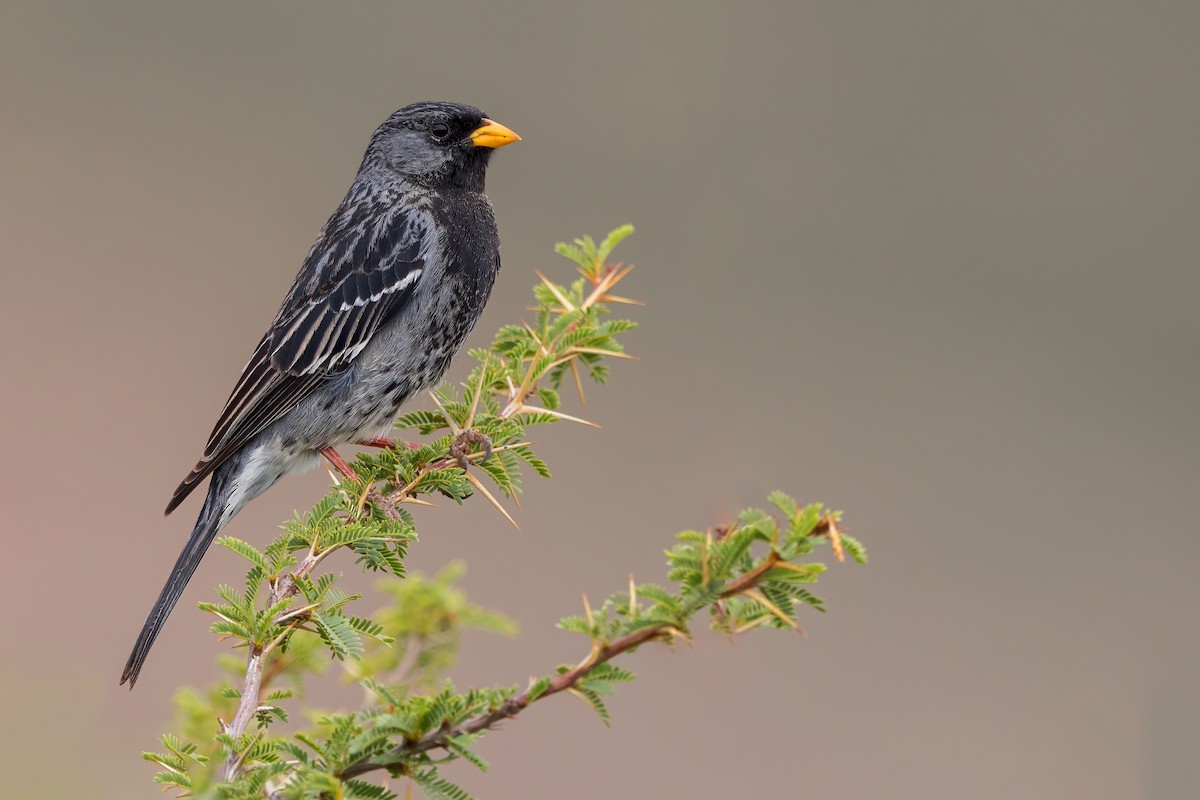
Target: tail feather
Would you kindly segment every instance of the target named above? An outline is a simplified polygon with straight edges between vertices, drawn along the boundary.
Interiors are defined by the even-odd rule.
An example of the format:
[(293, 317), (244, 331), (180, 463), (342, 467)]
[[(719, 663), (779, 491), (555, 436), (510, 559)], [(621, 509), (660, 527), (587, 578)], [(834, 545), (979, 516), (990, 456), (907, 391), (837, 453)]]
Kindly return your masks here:
[(149, 652), (167, 619), (221, 527), (226, 498), (223, 488), (224, 482), (214, 479), (209, 488), (209, 492), (194, 529), (176, 562), (138, 637), (122, 674), (120, 684), (128, 682), (132, 690)]
[(215, 459), (209, 459), (198, 462), (181, 484), (176, 488), (170, 501), (165, 510), (163, 515), (169, 515), (197, 488), (201, 481), (223, 463)]

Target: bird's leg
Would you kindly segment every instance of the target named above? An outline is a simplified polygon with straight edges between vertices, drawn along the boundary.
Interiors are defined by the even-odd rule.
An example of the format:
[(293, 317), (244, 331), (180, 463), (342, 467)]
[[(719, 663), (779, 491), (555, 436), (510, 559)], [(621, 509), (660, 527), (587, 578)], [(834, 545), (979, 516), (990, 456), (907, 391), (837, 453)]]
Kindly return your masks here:
[(357, 480), (360, 478), (355, 470), (346, 462), (334, 448), (330, 446), (325, 446), (317, 449), (332, 465), (335, 469), (345, 477)]
[(361, 446), (395, 450), (402, 442), (408, 449), (415, 450), (419, 449), (421, 445), (416, 443), (393, 439), (386, 437), (371, 437), (355, 443)]
[(460, 467), (465, 471), (469, 467), (467, 458), (472, 442), (483, 446), (484, 456), (480, 463), (485, 463), (492, 453), (493, 449), (493, 444), (490, 437), (474, 429), (469, 429), (461, 432), (456, 438), (449, 451), (452, 458), (456, 459)]

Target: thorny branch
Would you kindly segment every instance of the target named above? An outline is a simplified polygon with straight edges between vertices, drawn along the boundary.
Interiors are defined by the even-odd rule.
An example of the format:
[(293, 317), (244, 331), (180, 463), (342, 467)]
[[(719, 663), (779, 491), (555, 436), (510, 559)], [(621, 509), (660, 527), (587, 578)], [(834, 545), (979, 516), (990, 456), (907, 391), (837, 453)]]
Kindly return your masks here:
[[(580, 347), (560, 348), (558, 341), (538, 341), (539, 351), (531, 357), (519, 385), (509, 381), (507, 391), (498, 393), (504, 404), (499, 416), (508, 419), (522, 413), (534, 411), (593, 426), (591, 422), (556, 411), (528, 404), (540, 381), (552, 368), (564, 363), (571, 364), (580, 399), (584, 400), (576, 360), (582, 353), (593, 352), (604, 355), (630, 358), (626, 354)], [(432, 471), (456, 466), (462, 469), (475, 489), (516, 528), (515, 521), (485, 486), (467, 467), (473, 461), (488, 457), (493, 452), (524, 446), (527, 442), (487, 448), (484, 453), (470, 453), (452, 448), (450, 453), (427, 464), (411, 482), (385, 495), (370, 485), (358, 503), (360, 510), (368, 502), (392, 521), (401, 519), (398, 508), (403, 503), (424, 504), (415, 491), (423, 478)], [(242, 736), (260, 709), (265, 661), (278, 640), (269, 644), (252, 646), (247, 661), (246, 674), (236, 715), (224, 731), (235, 737)], [(553, 292), (561, 305), (559, 312), (585, 311), (602, 302), (641, 304), (637, 301), (612, 295), (610, 290), (633, 269), (632, 265), (598, 265), (591, 271), (579, 270), (594, 287), (577, 308), (540, 272), (539, 277)], [(612, 644), (601, 653), (602, 657), (561, 676), (553, 682), (546, 694), (553, 694), (570, 688), (590, 668), (645, 641), (664, 635), (663, 629), (650, 628), (624, 640)], [(295, 569), (272, 582), (268, 608), (296, 593), (296, 580), (309, 574), (330, 549), (318, 552), (315, 540), (307, 556)], [(454, 434), (460, 437), (471, 433), (488, 366), (485, 359), (468, 416), (460, 426), (442, 407), (443, 414)], [(225, 766), (225, 780), (233, 781), (242, 766), (244, 753), (230, 753)], [(513, 715), (531, 701), (524, 695), (524, 703), (514, 706), (522, 697), (512, 698), (504, 707), (509, 710), (496, 719)], [(471, 730), (478, 730), (496, 723), (481, 718)], [(438, 746), (437, 741), (430, 740), (423, 748), (410, 750), (415, 753)], [(393, 446), (384, 439), (364, 443), (374, 446)], [(557, 358), (547, 364), (543, 357), (557, 353)], [(300, 624), (305, 617), (297, 615), (295, 624)]]
[[(281, 641), (281, 637), (265, 645), (253, 644), (247, 659), (246, 674), (237, 710), (231, 724), (222, 725), (224, 732), (234, 737), (241, 737), (260, 709), (260, 700), (264, 684), (264, 667), (268, 657), (276, 645)], [(297, 592), (297, 580), (307, 576), (334, 547), (319, 552), (316, 538), (304, 559), (291, 571), (276, 577), (272, 582), (267, 607), (271, 607)], [(244, 753), (231, 752), (226, 761), (224, 775), (226, 782), (235, 780), (243, 762)], [(287, 614), (293, 615), (297, 626), (303, 619), (303, 615), (295, 613), (304, 609), (294, 609)]]
[[(534, 697), (529, 690), (508, 699), (498, 708), (465, 721), (456, 726), (443, 728), (413, 741), (400, 745), (381, 756), (352, 763), (336, 774), (344, 780), (374, 771), (392, 768), (419, 754), (445, 747), (449, 740), (492, 728), (503, 721), (514, 717), (537, 700), (572, 689), (596, 667), (651, 641), (670, 641), (685, 634), (669, 624), (657, 624), (607, 643), (596, 641), (590, 654), (576, 666), (556, 677), (540, 695)], [(784, 561), (773, 549), (758, 566), (728, 584), (719, 596), (719, 601), (753, 592), (765, 575)], [(836, 525), (830, 516), (821, 520), (812, 534), (836, 536)]]
[[(528, 358), (528, 363), (519, 385), (509, 379), (507, 389), (496, 393), (503, 406), (498, 415), (501, 419), (510, 419), (522, 413), (534, 412), (599, 428), (591, 421), (528, 403), (536, 390), (538, 381), (560, 364), (569, 364), (581, 402), (586, 405), (577, 363), (579, 356), (588, 353), (620, 358), (635, 358), (625, 353), (577, 346), (563, 348), (557, 339), (552, 341), (538, 341), (538, 352)], [(397, 508), (403, 503), (427, 504), (415, 495), (417, 487), (429, 472), (459, 465), (477, 491), (515, 527), (519, 527), (508, 512), (468, 468), (469, 463), (500, 451), (525, 446), (528, 442), (486, 448), (486, 452), (469, 454), (455, 449), (461, 446), (458, 441), (447, 456), (430, 462), (407, 484), (386, 495), (371, 489), (365, 498), (392, 520), (399, 519)], [(571, 303), (552, 282), (539, 272), (538, 277), (551, 289), (561, 306), (554, 311), (561, 313), (589, 310), (599, 303), (609, 303), (641, 305), (640, 301), (612, 295), (611, 289), (634, 269), (633, 264), (600, 264), (591, 271), (580, 269), (580, 273), (592, 284), (592, 289), (578, 306)], [(442, 412), (452, 433), (461, 438), (471, 436), (480, 397), (485, 390), (483, 383), (487, 375), (488, 363), (486, 359), (479, 371), (479, 382), (475, 389), (473, 403), (462, 425), (458, 424), (442, 405), (435, 394), (431, 396)], [(552, 355), (558, 356), (548, 363), (543, 358)]]

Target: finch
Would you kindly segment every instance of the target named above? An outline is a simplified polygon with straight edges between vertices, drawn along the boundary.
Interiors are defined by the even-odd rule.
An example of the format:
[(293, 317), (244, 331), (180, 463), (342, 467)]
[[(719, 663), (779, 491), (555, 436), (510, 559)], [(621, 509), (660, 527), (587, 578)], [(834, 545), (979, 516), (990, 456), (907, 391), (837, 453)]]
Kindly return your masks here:
[(474, 107), (448, 102), (422, 102), (398, 110), (375, 131), (350, 190), (320, 231), (278, 312), (247, 363), (213, 429), (200, 460), (176, 490), (165, 511), (168, 515), (207, 477), (212, 475), (199, 517), (137, 639), (120, 680), (133, 686), (160, 630), (214, 538), (243, 507), (286, 475), (315, 466), (323, 452), (336, 459), (333, 447), (380, 437), (391, 429), (404, 401), (438, 382), (481, 315), (500, 267), (499, 239), (492, 207), (485, 193), (485, 174), (493, 151), (521, 138)]

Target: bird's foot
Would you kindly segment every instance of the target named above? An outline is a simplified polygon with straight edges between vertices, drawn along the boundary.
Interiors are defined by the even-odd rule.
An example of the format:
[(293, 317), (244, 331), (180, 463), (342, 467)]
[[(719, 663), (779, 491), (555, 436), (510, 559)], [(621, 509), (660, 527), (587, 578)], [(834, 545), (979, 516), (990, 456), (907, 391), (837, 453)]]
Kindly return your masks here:
[(465, 472), (468, 468), (469, 464), (467, 457), (470, 451), (470, 444), (478, 444), (482, 445), (484, 455), (480, 463), (485, 463), (491, 455), (493, 450), (493, 444), (490, 437), (475, 429), (469, 429), (461, 432), (450, 447), (450, 456), (456, 460), (458, 464)]
[(396, 450), (402, 445), (408, 449), (415, 450), (419, 449), (421, 445), (411, 442), (385, 437), (372, 437), (356, 442), (359, 446), (372, 447), (382, 449)]
[(346, 462), (334, 448), (330, 446), (326, 446), (317, 449), (343, 477), (359, 480), (359, 477), (355, 470)]

